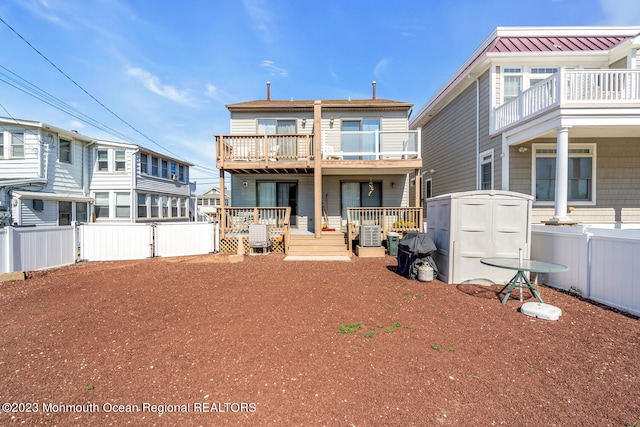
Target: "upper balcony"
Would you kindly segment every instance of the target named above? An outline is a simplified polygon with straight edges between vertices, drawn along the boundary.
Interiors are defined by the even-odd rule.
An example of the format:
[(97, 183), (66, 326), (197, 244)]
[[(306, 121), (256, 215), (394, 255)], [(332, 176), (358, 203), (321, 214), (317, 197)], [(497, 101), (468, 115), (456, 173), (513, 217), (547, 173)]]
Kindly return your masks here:
[(558, 72), (519, 94), (519, 96), (494, 109), (493, 133), (503, 131), (544, 114), (551, 110), (567, 107), (577, 108), (598, 109), (633, 107), (638, 108), (640, 104), (640, 70), (618, 69), (578, 70), (561, 68)]
[[(420, 149), (420, 131), (368, 131), (356, 132), (322, 131), (321, 144), (321, 159), (323, 169), (349, 169), (382, 168), (391, 174), (393, 169), (402, 170), (422, 167)], [(318, 139), (312, 134), (304, 134), (282, 135), (216, 135), (216, 160), (218, 168), (237, 173), (262, 173), (303, 172), (315, 168), (315, 145)]]

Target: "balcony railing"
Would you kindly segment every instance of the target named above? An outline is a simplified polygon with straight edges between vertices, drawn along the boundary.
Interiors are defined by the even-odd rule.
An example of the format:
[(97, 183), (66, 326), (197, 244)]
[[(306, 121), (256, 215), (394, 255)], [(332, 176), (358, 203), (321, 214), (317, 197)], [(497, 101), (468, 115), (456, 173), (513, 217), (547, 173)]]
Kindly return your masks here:
[(222, 135), (216, 136), (216, 147), (217, 159), (222, 162), (235, 161), (268, 162), (271, 161), (307, 161), (312, 159), (313, 147), (313, 135), (307, 134), (297, 134), (293, 135)]
[[(420, 131), (372, 131), (356, 132), (322, 131), (322, 154), (324, 160), (377, 160), (400, 159), (420, 159)], [(309, 164), (314, 158), (314, 136), (309, 134), (298, 135), (220, 135), (216, 136), (216, 152), (219, 165), (223, 165), (228, 162), (297, 162), (304, 161)]]
[(565, 104), (615, 104), (636, 103), (640, 102), (640, 70), (603, 69), (599, 70), (569, 70), (561, 68), (558, 72), (521, 93), (519, 96), (498, 107), (494, 111), (494, 130), (497, 132), (519, 122), (541, 113), (548, 109)]
[(399, 159), (419, 159), (421, 155), (420, 150), (420, 131), (379, 131), (346, 132), (338, 131), (322, 131), (322, 145), (323, 159), (334, 160), (376, 160)]

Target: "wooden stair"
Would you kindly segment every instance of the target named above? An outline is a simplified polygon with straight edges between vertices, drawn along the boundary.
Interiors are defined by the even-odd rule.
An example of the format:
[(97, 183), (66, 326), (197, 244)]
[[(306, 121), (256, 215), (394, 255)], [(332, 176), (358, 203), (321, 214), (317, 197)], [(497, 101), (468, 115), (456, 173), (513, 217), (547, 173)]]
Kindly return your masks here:
[(351, 257), (352, 253), (348, 249), (344, 233), (340, 232), (322, 232), (322, 237), (317, 240), (313, 234), (290, 234), (289, 239), (289, 247), (286, 254), (290, 256), (347, 256)]

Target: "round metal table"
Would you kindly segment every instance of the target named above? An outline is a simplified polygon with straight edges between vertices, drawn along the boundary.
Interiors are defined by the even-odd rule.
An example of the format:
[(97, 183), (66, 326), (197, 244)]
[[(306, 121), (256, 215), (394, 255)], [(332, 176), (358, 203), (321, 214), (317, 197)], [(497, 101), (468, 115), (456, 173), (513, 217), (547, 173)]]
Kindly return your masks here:
[[(537, 291), (526, 276), (524, 272), (547, 273), (554, 273), (567, 271), (568, 267), (563, 265), (549, 262), (528, 259), (510, 258), (491, 257), (480, 259), (480, 263), (494, 267), (513, 270), (517, 271), (514, 277), (501, 289), (500, 293), (509, 288), (501, 304), (505, 304), (514, 288), (522, 281), (527, 285), (534, 297), (538, 299), (540, 302), (544, 302)], [(524, 287), (522, 284), (518, 286)]]

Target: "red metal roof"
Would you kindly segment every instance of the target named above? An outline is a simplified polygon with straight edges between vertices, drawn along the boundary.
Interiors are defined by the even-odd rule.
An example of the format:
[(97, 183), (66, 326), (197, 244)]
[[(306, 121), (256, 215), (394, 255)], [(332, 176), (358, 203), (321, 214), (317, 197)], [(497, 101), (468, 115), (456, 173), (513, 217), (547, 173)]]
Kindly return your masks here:
[(577, 36), (563, 36), (559, 37), (497, 37), (486, 50), (488, 52), (505, 53), (522, 52), (541, 52), (564, 51), (603, 51), (611, 49), (624, 41), (633, 38), (630, 36), (587, 36), (583, 37)]

